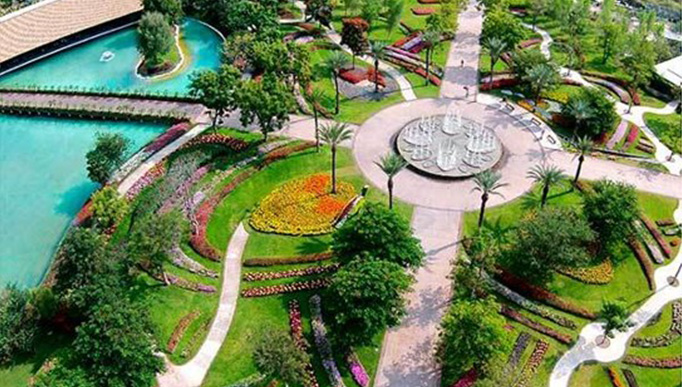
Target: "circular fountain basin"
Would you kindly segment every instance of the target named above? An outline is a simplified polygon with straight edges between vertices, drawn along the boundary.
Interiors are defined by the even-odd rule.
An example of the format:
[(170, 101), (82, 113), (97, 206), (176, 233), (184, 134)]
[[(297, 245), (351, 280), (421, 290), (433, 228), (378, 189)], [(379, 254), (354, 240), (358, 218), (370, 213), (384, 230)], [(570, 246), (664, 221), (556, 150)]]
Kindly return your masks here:
[(401, 129), (396, 139), (398, 152), (414, 169), (427, 174), (440, 177), (455, 178), (469, 177), (494, 167), (502, 157), (503, 151), (502, 144), (491, 128), (487, 127), (476, 121), (465, 118), (457, 114), (448, 114), (425, 117), (411, 121)]

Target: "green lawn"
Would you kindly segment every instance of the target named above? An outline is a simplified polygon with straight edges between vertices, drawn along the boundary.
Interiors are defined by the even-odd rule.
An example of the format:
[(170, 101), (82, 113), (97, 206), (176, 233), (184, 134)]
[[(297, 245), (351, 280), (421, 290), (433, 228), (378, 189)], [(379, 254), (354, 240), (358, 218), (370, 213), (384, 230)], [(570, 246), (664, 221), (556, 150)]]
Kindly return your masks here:
[(585, 364), (576, 371), (571, 378), (570, 387), (597, 387), (612, 386), (610, 378), (605, 368), (610, 365), (617, 369), (622, 381), (627, 385), (627, 382), (622, 372), (623, 369), (629, 369), (633, 372), (640, 387), (680, 387), (680, 369), (664, 369), (637, 367), (619, 362), (606, 364)]
[(72, 338), (68, 336), (60, 334), (51, 333), (43, 335), (36, 340), (36, 352), (31, 356), (26, 356), (20, 357), (11, 362), (0, 367), (0, 378), (2, 386), (11, 387), (24, 387), (29, 385), (29, 380), (40, 368), (47, 359), (56, 355), (61, 352), (70, 345)]
[(668, 115), (659, 115), (651, 113), (645, 113), (644, 117), (646, 124), (667, 147), (674, 150), (677, 153), (682, 153), (682, 115), (677, 113)]

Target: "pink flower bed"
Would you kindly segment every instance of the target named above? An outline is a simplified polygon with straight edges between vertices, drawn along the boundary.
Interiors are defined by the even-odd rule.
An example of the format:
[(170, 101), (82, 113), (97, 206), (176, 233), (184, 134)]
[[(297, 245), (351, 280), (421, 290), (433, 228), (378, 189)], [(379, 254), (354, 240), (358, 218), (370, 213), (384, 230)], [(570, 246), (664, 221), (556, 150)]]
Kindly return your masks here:
[(162, 205), (159, 210), (159, 213), (163, 214), (171, 210), (173, 207), (183, 196), (193, 186), (207, 173), (210, 171), (211, 167), (208, 165), (199, 168), (184, 182), (178, 187), (171, 197), (168, 198)]
[(454, 383), (451, 387), (471, 387), (475, 383), (478, 378), (478, 374), (476, 370), (472, 368), (462, 376), (459, 380)]
[(637, 125), (630, 123), (630, 127), (628, 135), (626, 142), (623, 147), (623, 150), (627, 150), (636, 140), (638, 136), (639, 132), (639, 128)]
[(161, 177), (165, 174), (166, 170), (165, 160), (158, 164), (153, 167), (146, 173), (137, 181), (133, 185), (126, 193), (126, 198), (131, 199), (135, 197), (145, 188), (153, 184), (157, 179)]
[(612, 137), (607, 141), (606, 147), (609, 149), (613, 149), (621, 140), (625, 135), (628, 126), (628, 122), (622, 119)]
[(677, 368), (682, 368), (682, 355), (676, 357), (664, 358), (656, 358), (637, 356), (631, 355), (627, 355), (623, 360), (624, 363), (643, 367), (654, 368), (672, 369)]
[(285, 284), (268, 286), (256, 287), (242, 290), (241, 295), (246, 298), (261, 297), (289, 293), (312, 290), (324, 288), (328, 287), (331, 282), (331, 279), (316, 279), (316, 280), (297, 282), (289, 284)]
[(200, 136), (190, 141), (183, 146), (184, 149), (199, 145), (206, 144), (224, 145), (232, 150), (237, 152), (245, 149), (248, 145), (245, 141), (221, 134), (209, 134)]
[(144, 150), (146, 152), (154, 153), (163, 148), (184, 134), (189, 130), (190, 126), (189, 122), (182, 122), (175, 125), (170, 128), (164, 133), (156, 138), (153, 142), (146, 146)]
[[(300, 306), (298, 301), (294, 299), (289, 302), (289, 313), (290, 333), (295, 344), (301, 351), (307, 351), (308, 345), (303, 335)], [(319, 387), (319, 384), (316, 378), (313, 366), (310, 362), (306, 362), (305, 368), (307, 379), (306, 377), (305, 387)]]
[(333, 265), (317, 266), (283, 271), (269, 272), (252, 272), (246, 273), (243, 277), (244, 281), (250, 282), (257, 281), (263, 281), (294, 277), (307, 276), (334, 272), (338, 270), (340, 266), (339, 264), (331, 264)]
[(358, 385), (362, 387), (366, 387), (369, 385), (370, 379), (364, 367), (355, 353), (351, 353), (347, 359), (350, 371), (354, 380)]

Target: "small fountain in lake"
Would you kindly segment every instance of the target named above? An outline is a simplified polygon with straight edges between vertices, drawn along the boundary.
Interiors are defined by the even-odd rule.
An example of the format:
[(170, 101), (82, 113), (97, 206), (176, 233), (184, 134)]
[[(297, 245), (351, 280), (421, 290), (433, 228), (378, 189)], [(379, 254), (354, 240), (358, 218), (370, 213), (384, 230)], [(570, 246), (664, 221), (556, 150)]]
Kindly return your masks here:
[(100, 58), (99, 61), (102, 62), (108, 62), (114, 59), (115, 55), (113, 52), (109, 51), (106, 51), (102, 53)]

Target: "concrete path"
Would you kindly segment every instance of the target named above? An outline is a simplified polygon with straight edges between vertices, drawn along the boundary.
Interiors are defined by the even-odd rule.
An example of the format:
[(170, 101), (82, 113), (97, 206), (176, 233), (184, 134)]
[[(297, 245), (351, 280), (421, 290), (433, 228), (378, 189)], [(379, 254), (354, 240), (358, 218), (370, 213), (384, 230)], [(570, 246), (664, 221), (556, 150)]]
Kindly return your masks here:
[(218, 309), (206, 339), (195, 356), (187, 363), (181, 366), (174, 365), (166, 360), (167, 371), (158, 376), (159, 387), (196, 387), (200, 386), (209, 369), (211, 364), (218, 353), (228, 333), (237, 305), (241, 275), (241, 257), (249, 236), (241, 222), (230, 239), (223, 265), (222, 286)]
[(472, 98), (478, 91), (478, 82), (479, 58), (481, 49), (480, 41), (483, 19), (483, 10), (476, 10), (477, 0), (470, 0), (466, 10), (460, 13), (458, 19), (458, 30), (449, 51), (447, 62), (445, 67), (443, 80), (440, 91), (441, 98), (467, 98), (466, 86), (469, 90), (468, 97)]
[[(416, 100), (417, 98), (413, 91), (411, 83), (394, 67), (382, 61), (379, 61), (379, 69), (388, 75), (396, 81), (403, 97), (406, 101)], [(332, 30), (327, 33), (328, 38), (334, 43), (340, 47), (346, 52), (352, 55), (352, 51), (347, 47), (341, 44), (341, 36), (336, 32)], [(355, 57), (371, 65), (374, 65), (374, 59), (367, 55), (364, 55)]]
[(451, 261), (456, 257), (461, 218), (461, 213), (457, 212), (416, 207), (413, 215), (412, 226), (423, 247), (427, 254), (424, 264), (416, 273), (416, 280), (412, 290), (407, 297), (409, 303), (407, 315), (399, 326), (389, 330), (385, 336), (375, 380), (374, 387), (440, 387), (441, 373), (434, 356), (434, 348), (437, 338), (439, 325), (449, 303), (451, 295), (451, 281), (448, 277), (451, 271)]
[[(630, 316), (630, 321), (635, 325), (624, 332), (617, 332), (610, 342), (610, 346), (601, 349), (597, 344), (597, 338), (603, 334), (603, 323), (592, 323), (584, 327), (575, 346), (563, 355), (556, 364), (550, 376), (549, 387), (568, 387), (571, 375), (578, 366), (589, 361), (596, 361), (604, 363), (616, 361), (625, 355), (630, 338), (638, 331), (667, 304), (682, 297), (682, 286), (670, 286), (667, 278), (673, 276), (682, 263), (682, 250), (680, 250), (676, 258), (669, 264), (656, 270), (655, 275), (656, 291), (650, 298)], [(682, 223), (682, 202), (673, 216), (678, 223)]]
[[(314, 118), (308, 116), (292, 115), (288, 124), (281, 130), (273, 133), (275, 135), (279, 135), (298, 139), (308, 141), (315, 141), (315, 129)], [(320, 118), (319, 123), (320, 129), (324, 125), (332, 124), (336, 121)], [(352, 140), (348, 140), (341, 143), (340, 145), (345, 147), (350, 148), (352, 144)], [(359, 126), (352, 124), (347, 124), (347, 126), (351, 131), (356, 132)]]
[(168, 145), (154, 154), (143, 162), (132, 172), (122, 180), (117, 189), (120, 194), (125, 195), (139, 179), (143, 177), (146, 173), (165, 158), (176, 151), (185, 144), (209, 128), (209, 125), (205, 124), (199, 124)]

